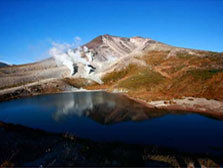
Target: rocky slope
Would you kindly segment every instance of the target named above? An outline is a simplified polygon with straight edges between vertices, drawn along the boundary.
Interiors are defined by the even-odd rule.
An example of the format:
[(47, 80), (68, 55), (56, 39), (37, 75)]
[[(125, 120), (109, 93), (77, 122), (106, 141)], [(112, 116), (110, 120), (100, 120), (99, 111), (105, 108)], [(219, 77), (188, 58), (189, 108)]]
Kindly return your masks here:
[[(170, 51), (169, 56), (176, 55), (177, 52), (186, 52), (190, 54), (194, 54), (193, 50), (186, 49), (174, 47), (152, 40), (153, 39), (139, 37), (125, 38), (107, 35), (103, 35), (96, 38), (81, 47), (85, 46), (88, 47), (90, 52), (93, 53), (92, 58), (93, 56), (92, 66), (97, 68), (94, 73), (98, 73), (101, 78), (105, 73), (113, 71), (115, 69), (120, 69), (125, 68), (128, 64), (132, 63), (140, 65), (146, 65), (146, 62), (135, 57), (145, 53), (149, 51)], [(62, 65), (58, 65), (53, 58), (49, 58), (40, 62), (32, 63), (33, 64), (17, 65), (8, 67), (4, 67), (0, 69), (0, 88), (5, 88), (24, 84), (50, 78), (61, 78), (69, 76), (69, 70), (66, 66)], [(77, 73), (71, 77), (79, 77), (79, 74), (83, 73), (80, 67)], [(84, 54), (83, 57), (87, 57)]]
[[(106, 89), (113, 92), (124, 92), (127, 96), (159, 108), (164, 108), (171, 107), (185, 110), (188, 106), (188, 110), (211, 111), (220, 112), (223, 114), (222, 104), (217, 108), (213, 108), (217, 102), (211, 101), (210, 103), (207, 99), (213, 99), (222, 103), (223, 97), (223, 53), (189, 49), (171, 46), (148, 38), (136, 37), (126, 38), (108, 35), (103, 35), (97, 37), (88, 43), (76, 49), (70, 48), (58, 54), (59, 58), (69, 56), (71, 68), (65, 63), (58, 64), (58, 60), (54, 57), (38, 62), (30, 64), (5, 67), (0, 68), (0, 96), (1, 100), (9, 99), (21, 96), (27, 96), (45, 93), (60, 92), (73, 86), (78, 88), (83, 87), (87, 89)], [(193, 103), (187, 99), (191, 97), (195, 98)], [(151, 101), (162, 101), (162, 105), (158, 104)], [(185, 102), (180, 101), (183, 98)], [(73, 72), (71, 76), (71, 69)], [(100, 84), (97, 84), (98, 80)]]
[(102, 64), (106, 63), (104, 62), (108, 62), (110, 63), (103, 67), (103, 71), (101, 72), (101, 76), (111, 71), (124, 68), (130, 64), (137, 64), (141, 66), (145, 66), (146, 62), (142, 60), (141, 60), (137, 58), (151, 51), (170, 51), (167, 57), (176, 56), (176, 54), (180, 52), (199, 55), (195, 50), (176, 47), (171, 46), (151, 39), (149, 38), (138, 37), (126, 38), (108, 35), (104, 35), (96, 38), (89, 42), (90, 43), (85, 44), (90, 50), (93, 54), (94, 60), (98, 61)]
[(57, 67), (55, 61), (51, 58), (43, 61), (30, 64), (21, 65), (17, 65), (6, 67), (4, 67), (0, 68), (0, 88), (5, 88), (18, 86), (33, 82), (36, 82), (40, 80), (52, 78), (61, 78), (66, 75), (67, 69), (64, 67)]

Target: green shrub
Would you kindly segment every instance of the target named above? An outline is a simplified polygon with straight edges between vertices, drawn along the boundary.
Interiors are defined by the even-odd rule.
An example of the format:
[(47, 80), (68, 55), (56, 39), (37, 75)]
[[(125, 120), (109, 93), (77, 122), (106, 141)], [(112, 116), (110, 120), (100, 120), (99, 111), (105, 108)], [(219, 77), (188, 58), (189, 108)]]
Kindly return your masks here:
[(146, 70), (140, 71), (136, 74), (130, 77), (125, 80), (124, 80), (119, 83), (119, 87), (123, 88), (132, 89), (140, 89), (144, 88), (149, 89), (154, 86), (158, 84), (165, 79), (160, 73), (152, 71), (147, 68)]
[(195, 70), (191, 70), (187, 72), (187, 75), (191, 75), (195, 80), (204, 80), (202, 81), (212, 78), (213, 75), (218, 73), (223, 72), (223, 69), (206, 69), (208, 70), (204, 69), (197, 69)]

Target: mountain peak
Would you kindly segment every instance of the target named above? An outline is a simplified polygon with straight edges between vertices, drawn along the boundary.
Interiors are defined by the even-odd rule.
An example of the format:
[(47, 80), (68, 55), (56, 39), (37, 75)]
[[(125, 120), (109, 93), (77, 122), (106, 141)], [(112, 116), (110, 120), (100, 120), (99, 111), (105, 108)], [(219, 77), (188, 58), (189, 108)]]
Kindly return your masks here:
[(138, 36), (134, 36), (130, 38), (135, 38), (146, 39), (144, 37)]
[(98, 36), (83, 46), (86, 46), (90, 49), (96, 48), (103, 43), (102, 39), (103, 35), (99, 35), (101, 36)]

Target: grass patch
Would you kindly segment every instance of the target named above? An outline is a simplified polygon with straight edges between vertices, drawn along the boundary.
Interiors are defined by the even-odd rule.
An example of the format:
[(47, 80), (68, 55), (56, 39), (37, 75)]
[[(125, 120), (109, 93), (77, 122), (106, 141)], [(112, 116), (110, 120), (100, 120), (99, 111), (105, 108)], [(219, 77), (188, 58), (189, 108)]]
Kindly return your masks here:
[(136, 70), (139, 68), (136, 65), (132, 64), (129, 65), (125, 68), (119, 71), (114, 71), (105, 75), (102, 79), (102, 80), (105, 84), (110, 83), (116, 82), (117, 81), (128, 75), (129, 73), (133, 73), (137, 71)]
[(140, 71), (136, 74), (130, 77), (125, 80), (121, 81), (118, 85), (119, 87), (124, 88), (130, 89), (132, 90), (136, 90), (145, 88), (146, 90), (150, 90), (151, 88), (152, 87), (158, 84), (164, 80), (165, 78), (160, 73), (156, 72), (153, 71), (147, 68), (144, 70)]
[(189, 75), (193, 77), (193, 79), (197, 80), (201, 80), (204, 81), (209, 79), (213, 77), (212, 76), (218, 73), (223, 72), (223, 69), (209, 69), (205, 70), (207, 69), (203, 70), (201, 69), (197, 69), (195, 70), (189, 70), (187, 73), (187, 75)]
[(173, 79), (169, 86), (171, 87), (165, 86), (163, 87), (162, 92), (164, 92), (166, 96), (167, 95), (174, 97), (174, 98), (183, 96), (190, 97), (194, 96), (195, 97), (203, 97), (212, 99), (217, 98), (222, 99), (223, 90), (223, 83), (222, 85), (223, 77), (223, 69), (191, 69), (189, 70), (183, 74), (178, 76), (178, 77)]
[(167, 56), (169, 53), (169, 51), (151, 51), (141, 58), (147, 63), (147, 64), (152, 65), (154, 66), (159, 65), (165, 61), (167, 57)]
[(189, 54), (185, 52), (180, 52), (176, 54), (176, 57), (180, 59), (189, 59), (194, 57), (194, 55)]

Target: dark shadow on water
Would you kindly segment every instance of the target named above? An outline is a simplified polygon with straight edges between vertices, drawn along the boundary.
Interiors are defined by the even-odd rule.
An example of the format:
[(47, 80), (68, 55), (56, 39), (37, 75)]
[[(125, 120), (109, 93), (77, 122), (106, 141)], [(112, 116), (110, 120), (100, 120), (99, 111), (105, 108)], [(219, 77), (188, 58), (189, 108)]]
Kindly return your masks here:
[[(112, 143), (117, 144), (114, 146), (119, 146), (113, 155), (109, 152), (104, 155), (113, 158), (115, 163), (117, 152), (120, 149), (123, 153), (122, 147), (127, 145), (126, 150), (131, 151), (134, 146), (138, 151), (137, 156), (133, 155), (134, 151), (130, 152), (132, 156), (125, 157), (124, 153), (122, 158), (137, 158), (142, 162), (139, 158), (145, 157), (143, 163), (146, 164), (148, 159), (150, 165), (157, 164), (156, 161), (163, 160), (164, 164), (174, 165), (172, 162), (183, 165), (187, 164), (184, 158), (188, 157), (195, 158), (196, 162), (199, 157), (203, 158), (205, 157), (219, 161), (218, 157), (223, 157), (223, 136), (222, 132), (223, 128), (223, 122), (209, 117), (197, 114), (179, 111), (174, 111), (160, 110), (153, 108), (150, 109), (137, 102), (120, 95), (103, 92), (78, 92), (74, 93), (64, 93), (31, 97), (0, 103), (0, 121), (7, 123), (13, 123), (36, 129), (40, 129), (53, 133), (68, 133), (87, 140), (95, 142), (103, 156), (103, 150), (107, 151), (112, 149)], [(93, 147), (91, 147), (92, 153), (98, 150)]]

